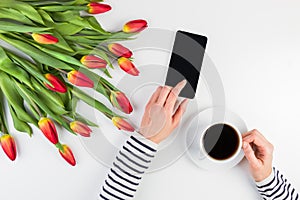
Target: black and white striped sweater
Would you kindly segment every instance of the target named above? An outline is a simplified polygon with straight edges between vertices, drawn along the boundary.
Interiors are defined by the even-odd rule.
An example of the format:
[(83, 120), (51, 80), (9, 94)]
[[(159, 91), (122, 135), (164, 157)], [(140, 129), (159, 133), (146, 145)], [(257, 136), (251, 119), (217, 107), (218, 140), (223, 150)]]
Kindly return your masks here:
[[(156, 153), (158, 145), (144, 138), (135, 132), (126, 142), (118, 153), (112, 166), (101, 189), (100, 195), (100, 199), (109, 200), (128, 200), (133, 199), (138, 187), (141, 182), (143, 175), (150, 165)], [(258, 191), (263, 199), (268, 200), (298, 200), (299, 196), (295, 189), (292, 186), (277, 169), (273, 168), (272, 174), (264, 180), (256, 183)]]

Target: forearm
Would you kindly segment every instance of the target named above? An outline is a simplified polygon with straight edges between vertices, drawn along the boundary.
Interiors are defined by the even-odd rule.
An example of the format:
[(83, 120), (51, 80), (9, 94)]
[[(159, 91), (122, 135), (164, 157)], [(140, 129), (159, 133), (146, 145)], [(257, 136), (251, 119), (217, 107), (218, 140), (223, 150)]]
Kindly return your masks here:
[(258, 191), (262, 197), (263, 199), (268, 200), (274, 200), (272, 199), (281, 200), (298, 200), (299, 196), (297, 192), (293, 186), (288, 181), (277, 169), (273, 168), (273, 170), (270, 176), (264, 180), (260, 182), (256, 182), (256, 184)]
[(157, 144), (154, 143), (144, 138), (135, 132), (125, 143), (118, 153), (116, 157), (103, 185), (101, 189), (100, 195), (100, 199), (116, 199), (120, 200), (127, 199), (133, 199), (139, 185), (145, 172), (149, 167), (154, 156), (156, 154)]

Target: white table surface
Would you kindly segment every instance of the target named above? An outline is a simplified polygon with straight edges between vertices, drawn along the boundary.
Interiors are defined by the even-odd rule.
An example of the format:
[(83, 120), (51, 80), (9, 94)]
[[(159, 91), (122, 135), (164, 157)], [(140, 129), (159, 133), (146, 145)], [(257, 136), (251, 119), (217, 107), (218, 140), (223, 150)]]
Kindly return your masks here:
[[(300, 75), (300, 27), (299, 23), (300, 15), (300, 2), (288, 0), (242, 1), (236, 0), (220, 1), (212, 0), (208, 1), (176, 0), (152, 1), (130, 0), (117, 0), (108, 2), (114, 7), (112, 11), (98, 17), (105, 28), (116, 31), (126, 21), (137, 18), (143, 18), (148, 20), (150, 26), (174, 31), (178, 29), (182, 29), (194, 32), (205, 33), (209, 38), (207, 52), (214, 63), (223, 81), (226, 95), (226, 104), (229, 109), (239, 114), (246, 122), (250, 129), (254, 128), (258, 129), (275, 145), (274, 164), (286, 174), (296, 188), (300, 189), (299, 155), (300, 149), (299, 113), (300, 109)], [(1, 199), (10, 200), (28, 199), (33, 200), (72, 200), (96, 200), (103, 180), (108, 169), (93, 159), (85, 150), (81, 144), (79, 139), (66, 133), (61, 134), (62, 140), (71, 146), (76, 156), (78, 164), (75, 168), (67, 165), (39, 131), (35, 130), (34, 138), (29, 138), (26, 134), (12, 133), (17, 139), (18, 149), (18, 159), (14, 162), (10, 162), (3, 153), (0, 153), (0, 177)], [(219, 199), (246, 200), (259, 199), (247, 169), (247, 163), (245, 159), (241, 164), (226, 172), (211, 173), (200, 169), (193, 164), (185, 154), (172, 165), (162, 170), (146, 175), (135, 199), (143, 200), (188, 199)]]

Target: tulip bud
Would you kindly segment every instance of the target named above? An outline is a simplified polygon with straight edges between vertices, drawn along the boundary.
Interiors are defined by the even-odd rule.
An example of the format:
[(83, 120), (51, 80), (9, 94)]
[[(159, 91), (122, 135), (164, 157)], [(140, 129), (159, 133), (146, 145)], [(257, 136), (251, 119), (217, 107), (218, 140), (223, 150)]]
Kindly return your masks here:
[(92, 55), (85, 55), (87, 56), (83, 56), (80, 61), (81, 61), (81, 63), (87, 67), (92, 69), (97, 68), (106, 68), (107, 62), (104, 60), (96, 56)]
[(111, 10), (111, 6), (106, 4), (100, 3), (92, 2), (87, 5), (88, 9), (88, 13), (93, 14), (97, 14), (104, 13), (110, 10)]
[(130, 58), (132, 56), (132, 52), (127, 48), (120, 44), (116, 43), (111, 43), (113, 44), (109, 44), (108, 47), (109, 51), (116, 55), (116, 56), (121, 57)]
[(11, 135), (7, 134), (3, 134), (0, 139), (1, 144), (2, 148), (5, 153), (9, 158), (10, 160), (14, 161), (16, 158), (17, 153), (16, 149), (16, 145), (14, 139)]
[(39, 127), (45, 136), (51, 143), (56, 144), (59, 142), (58, 137), (57, 131), (55, 125), (51, 119), (44, 117), (43, 117), (39, 120), (38, 125)]
[(112, 120), (113, 124), (120, 130), (123, 130), (133, 132), (135, 130), (132, 126), (131, 124), (130, 124), (122, 118), (120, 117), (113, 117)]
[(64, 82), (57, 77), (53, 75), (48, 73), (49, 74), (45, 74), (46, 79), (49, 80), (52, 85), (51, 87), (49, 84), (45, 83), (45, 86), (49, 89), (53, 91), (63, 93), (67, 92), (67, 88)]
[(32, 35), (31, 35), (34, 40), (39, 43), (44, 44), (55, 44), (59, 42), (58, 38), (55, 37), (49, 34), (44, 34), (32, 33)]
[(127, 73), (132, 75), (134, 76), (138, 76), (139, 74), (139, 72), (132, 62), (127, 58), (123, 57), (121, 57), (118, 59), (118, 63), (121, 69)]
[(74, 166), (76, 165), (76, 161), (72, 152), (72, 151), (67, 145), (63, 144), (62, 144), (60, 149), (59, 147), (59, 152), (62, 157), (71, 165)]
[(119, 91), (111, 91), (110, 99), (113, 106), (117, 108), (123, 112), (127, 114), (131, 113), (133, 110), (132, 106), (131, 106), (130, 102), (126, 96), (125, 95), (125, 94)]
[(90, 137), (90, 134), (92, 131), (87, 125), (79, 121), (74, 121), (70, 123), (70, 127), (74, 132), (79, 134), (84, 137)]
[(140, 32), (146, 28), (147, 28), (147, 21), (140, 19), (136, 20), (135, 20), (127, 22), (123, 27), (123, 32), (128, 33), (133, 33)]
[(93, 88), (94, 86), (94, 82), (90, 79), (84, 74), (81, 72), (74, 70), (73, 70), (69, 72), (67, 76), (69, 81), (73, 84), (79, 86)]

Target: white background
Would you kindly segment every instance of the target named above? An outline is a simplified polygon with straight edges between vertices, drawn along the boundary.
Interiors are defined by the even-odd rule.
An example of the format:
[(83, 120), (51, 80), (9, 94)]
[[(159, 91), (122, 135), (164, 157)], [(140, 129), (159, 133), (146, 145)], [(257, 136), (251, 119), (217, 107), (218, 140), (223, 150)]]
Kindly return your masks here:
[[(117, 0), (108, 2), (114, 7), (112, 11), (98, 17), (104, 27), (110, 30), (118, 30), (124, 22), (138, 18), (147, 19), (150, 27), (154, 27), (172, 30), (182, 29), (205, 34), (209, 37), (207, 52), (215, 64), (222, 78), (225, 89), (227, 106), (241, 116), (246, 122), (249, 128), (258, 128), (275, 146), (274, 164), (293, 182), (295, 187), (300, 189), (299, 154), (300, 150), (300, 131), (299, 127), (300, 97), (300, 58), (299, 54), (300, 50), (300, 3), (292, 0), (256, 0), (248, 1), (234, 0), (220, 1), (212, 0), (206, 1), (200, 0), (196, 1), (188, 0), (183, 1), (173, 0), (156, 1), (126, 0)], [(63, 132), (61, 138), (72, 147), (78, 163), (76, 167), (71, 167), (64, 162), (53, 147), (44, 138), (39, 131), (35, 131), (33, 139), (24, 134), (12, 133), (17, 139), (18, 149), (18, 157), (15, 162), (11, 162), (0, 152), (0, 177), (1, 199), (10, 200), (28, 199), (33, 200), (88, 200), (96, 200), (104, 177), (108, 169), (95, 161), (85, 150), (80, 143), (79, 139)], [(172, 166), (160, 171), (146, 175), (135, 199), (145, 200), (156, 199), (227, 199), (238, 200), (257, 199), (257, 194), (247, 171), (247, 162), (243, 161), (240, 165), (229, 171), (211, 174), (198, 168), (185, 155)]]

